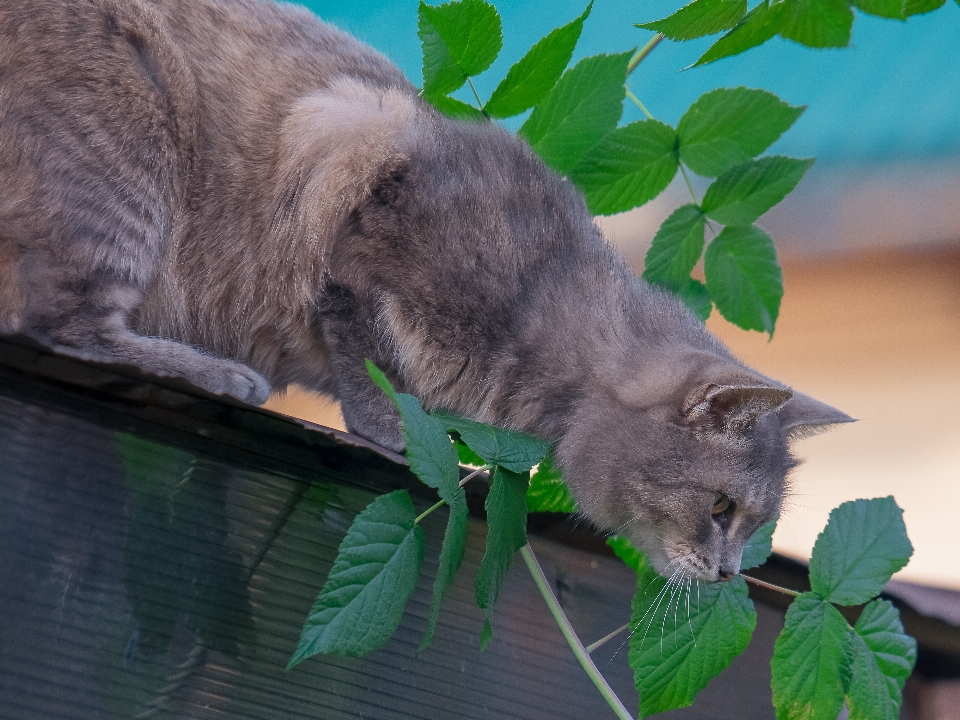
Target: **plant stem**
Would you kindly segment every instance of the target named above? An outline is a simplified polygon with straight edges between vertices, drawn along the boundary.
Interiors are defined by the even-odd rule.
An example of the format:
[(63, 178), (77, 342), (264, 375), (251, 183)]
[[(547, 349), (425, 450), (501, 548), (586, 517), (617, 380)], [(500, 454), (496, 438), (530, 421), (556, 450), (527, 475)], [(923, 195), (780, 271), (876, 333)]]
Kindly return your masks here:
[(536, 558), (529, 543), (519, 550), (529, 571), (555, 620), (581, 666), (620, 720), (633, 720), (633, 717), (627, 710), (598, 670), (570, 624)]
[(798, 596), (802, 593), (770, 583), (761, 580), (741, 573), (741, 576), (749, 583), (771, 590), (794, 597)]
[(696, 205), (700, 206), (700, 202), (695, 193), (686, 170), (685, 166), (681, 162), (680, 169), (687, 187), (690, 195)]
[(634, 93), (628, 88), (626, 91), (626, 96), (638, 106), (642, 112), (646, 115), (649, 120), (654, 120), (655, 118), (653, 116)]
[(446, 500), (441, 500), (426, 510), (418, 516), (415, 520), (415, 524), (419, 524), (425, 517), (443, 505), (446, 504)]
[[(654, 120), (655, 118), (633, 92), (628, 87), (626, 90), (626, 97), (636, 104), (649, 120)], [(690, 195), (696, 205), (699, 206), (700, 202), (694, 191), (684, 164), (680, 161), (679, 167)], [(715, 238), (718, 234), (716, 229), (708, 218), (705, 223), (710, 229)], [(654, 40), (658, 38), (663, 39), (658, 35)]]
[[(459, 486), (462, 487), (469, 481), (481, 473), (488, 470), (493, 466), (486, 465), (475, 470), (469, 474), (459, 482)], [(422, 513), (415, 519), (415, 524), (419, 524), (422, 519), (446, 503), (444, 500), (441, 500)]]
[(664, 36), (658, 33), (649, 41), (632, 57), (627, 66), (627, 76), (629, 76), (633, 71), (645, 58), (664, 38)]
[[(695, 204), (699, 207), (700, 202), (695, 193), (689, 178), (685, 165), (682, 162), (678, 164), (689, 193)], [(706, 226), (710, 229), (714, 237), (716, 237), (718, 233), (716, 229), (711, 222), (710, 219), (705, 217)]]
[(627, 623), (614, 631), (585, 647), (586, 653), (591, 653), (598, 648), (623, 632), (629, 630), (631, 626)]
[(478, 103), (479, 109), (482, 113), (484, 110), (484, 105), (470, 77), (468, 77), (467, 81)]
[(459, 483), (460, 487), (462, 487), (469, 481), (481, 473), (489, 470), (493, 467), (489, 465), (484, 465), (484, 466), (475, 470), (462, 479)]

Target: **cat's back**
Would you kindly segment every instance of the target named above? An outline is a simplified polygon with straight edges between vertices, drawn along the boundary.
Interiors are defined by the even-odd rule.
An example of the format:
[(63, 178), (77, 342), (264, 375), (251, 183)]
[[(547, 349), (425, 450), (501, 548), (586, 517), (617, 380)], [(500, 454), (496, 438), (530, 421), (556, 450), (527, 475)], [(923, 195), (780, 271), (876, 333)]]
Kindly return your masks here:
[[(135, 42), (154, 41), (156, 37), (136, 38), (139, 29), (150, 35), (166, 31), (166, 39), (176, 44), (189, 65), (196, 71), (205, 71), (211, 83), (221, 82), (225, 72), (254, 83), (265, 74), (283, 72), (282, 85), (304, 81), (312, 85), (325, 76), (347, 74), (375, 84), (404, 83), (402, 74), (377, 52), (326, 23), (301, 6), (270, 0), (0, 0), (0, 65), (10, 68), (27, 66), (33, 58), (56, 53), (65, 61), (116, 43), (117, 39)], [(141, 47), (147, 54), (153, 48)]]
[[(86, 114), (95, 122), (104, 106), (117, 105), (119, 97), (158, 94), (174, 105), (175, 121), (182, 126), (198, 126), (211, 146), (226, 137), (235, 147), (262, 147), (264, 135), (273, 131), (298, 98), (346, 76), (372, 86), (412, 88), (398, 69), (382, 55), (322, 21), (303, 7), (271, 0), (0, 0), (0, 90), (6, 105), (27, 107), (24, 98), (42, 100), (48, 114)], [(70, 99), (83, 96), (100, 98), (101, 108), (70, 107)], [(139, 109), (124, 100), (122, 109), (133, 119)], [(11, 112), (6, 114), (10, 122), (24, 120)], [(143, 79), (153, 86), (140, 86)]]
[(210, 138), (225, 133), (241, 143), (265, 132), (302, 95), (327, 86), (338, 77), (348, 76), (371, 86), (412, 88), (397, 67), (377, 52), (324, 22), (301, 6), (269, 0), (0, 0), (0, 63), (5, 75), (32, 79), (28, 87), (37, 93), (89, 83), (94, 78), (105, 96), (114, 91), (110, 78), (122, 74), (125, 68), (146, 72), (162, 92), (193, 93), (201, 125), (208, 127)]
[(344, 76), (374, 87), (404, 87), (413, 96), (416, 92), (396, 66), (379, 53), (318, 18), (302, 6), (271, 0), (139, 0), (161, 16), (168, 37), (182, 55), (195, 84), (200, 138), (203, 150), (200, 162), (210, 159), (208, 167), (198, 168), (205, 177), (206, 189), (222, 193), (235, 187), (257, 188), (282, 151), (276, 144), (282, 124), (300, 98), (326, 88)]
[(408, 84), (400, 71), (379, 53), (319, 19), (305, 8), (294, 4), (269, 0), (142, 0), (163, 18), (170, 36), (178, 46), (195, 75), (202, 97), (206, 88), (216, 92), (212, 94), (224, 98), (235, 92), (234, 100), (250, 102), (249, 92), (260, 91), (288, 100), (329, 84), (334, 78), (346, 75), (372, 85), (394, 86)]

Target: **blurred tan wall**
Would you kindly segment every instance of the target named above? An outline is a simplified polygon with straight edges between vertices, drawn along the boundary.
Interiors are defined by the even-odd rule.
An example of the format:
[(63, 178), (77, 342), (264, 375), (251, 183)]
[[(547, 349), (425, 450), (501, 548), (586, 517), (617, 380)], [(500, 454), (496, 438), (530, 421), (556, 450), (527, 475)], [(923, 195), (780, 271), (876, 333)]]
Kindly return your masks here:
[(341, 430), (346, 429), (339, 407), (339, 403), (326, 397), (311, 393), (297, 386), (292, 386), (286, 393), (272, 395), (264, 407), (271, 410), (305, 420), (316, 424)]
[(796, 451), (806, 461), (793, 475), (793, 494), (774, 540), (777, 550), (806, 558), (831, 509), (845, 500), (892, 495), (905, 510), (905, 520), (916, 554), (899, 578), (960, 589), (960, 375), (960, 247), (924, 251), (870, 253), (839, 259), (785, 262), (785, 296), (773, 341), (755, 333), (744, 333), (714, 315), (707, 324), (737, 355), (764, 372), (840, 408), (860, 421), (799, 442)]

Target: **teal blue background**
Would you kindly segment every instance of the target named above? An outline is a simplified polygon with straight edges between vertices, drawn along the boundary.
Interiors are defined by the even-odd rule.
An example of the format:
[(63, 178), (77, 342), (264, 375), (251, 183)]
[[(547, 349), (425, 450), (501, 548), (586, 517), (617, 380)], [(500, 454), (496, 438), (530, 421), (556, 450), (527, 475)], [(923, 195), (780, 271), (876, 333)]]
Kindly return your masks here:
[[(960, 158), (960, 8), (954, 0), (948, 0), (946, 7), (905, 22), (880, 19), (856, 12), (851, 48), (816, 51), (776, 38), (763, 46), (709, 66), (684, 71), (716, 38), (681, 43), (663, 42), (630, 77), (630, 86), (656, 118), (675, 125), (685, 109), (703, 92), (716, 87), (763, 87), (792, 104), (806, 104), (809, 108), (792, 129), (772, 148), (772, 152), (818, 157), (818, 165), (839, 164), (869, 165), (891, 161)], [(417, 33), (417, 1), (367, 0), (343, 1), (303, 0), (317, 15), (362, 39), (394, 60), (415, 84), (421, 81), (421, 53)], [(544, 34), (580, 14), (587, 3), (582, 0), (493, 0), (503, 19), (504, 47), (494, 67), (473, 81), (485, 99), (510, 67)], [(633, 1), (597, 0), (583, 33), (574, 58), (605, 52), (617, 52), (643, 45), (653, 34), (634, 25), (670, 14), (683, 4), (680, 0)], [(638, 119), (641, 113), (628, 101), (623, 121)]]

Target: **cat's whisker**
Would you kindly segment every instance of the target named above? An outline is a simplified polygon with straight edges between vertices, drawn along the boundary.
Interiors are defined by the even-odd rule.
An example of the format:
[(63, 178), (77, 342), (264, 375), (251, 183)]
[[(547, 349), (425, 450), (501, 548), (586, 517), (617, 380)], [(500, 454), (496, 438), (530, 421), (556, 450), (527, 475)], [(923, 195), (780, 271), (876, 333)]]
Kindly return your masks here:
[[(791, 491), (784, 496), (782, 513), (789, 510), (799, 507), (815, 512), (821, 513), (825, 513), (829, 510), (823, 505), (822, 498), (810, 493), (804, 493)], [(799, 502), (802, 499), (804, 503)]]
[[(677, 568), (661, 589), (642, 617), (632, 629), (625, 640), (617, 649), (611, 658), (611, 661), (627, 643), (638, 629), (642, 626), (648, 615), (650, 615), (650, 621), (648, 623), (640, 642), (641, 647), (643, 643), (658, 609), (670, 586), (670, 582), (676, 574), (680, 572), (680, 568)], [(668, 567), (676, 561), (671, 561), (665, 569), (670, 568)]]
[[(790, 535), (791, 541), (795, 544), (801, 544), (801, 537), (809, 537), (808, 525), (803, 517), (793, 512), (789, 512), (781, 515), (781, 521), (778, 525), (778, 529), (781, 528)], [(801, 526), (802, 532), (799, 534), (794, 524), (798, 522)]]
[(617, 534), (624, 528), (631, 524), (640, 518), (634, 518), (629, 520), (622, 524), (614, 528), (608, 532), (608, 536)]
[[(673, 594), (676, 598), (676, 605), (674, 611), (674, 627), (673, 634), (675, 645), (677, 641), (677, 631), (679, 624), (678, 620), (680, 607), (683, 597), (683, 589), (685, 585), (686, 577), (686, 570), (682, 568), (679, 577), (675, 582)], [(662, 633), (661, 640), (661, 653), (664, 638)], [(667, 617), (665, 615), (664, 622)]]
[[(692, 618), (691, 605), (692, 589), (694, 578), (688, 578), (687, 596), (688, 620), (688, 624), (695, 647), (697, 646), (697, 638), (692, 626)], [(699, 594), (699, 579), (696, 579), (698, 590)]]
[(793, 511), (798, 508), (813, 512), (828, 512), (820, 505), (811, 505), (798, 502), (791, 500), (787, 500), (784, 504), (781, 514), (785, 512)]
[(677, 604), (675, 609), (674, 618), (675, 621), (674, 626), (674, 635), (676, 635), (678, 626), (678, 618), (681, 601), (683, 597), (683, 588), (685, 587), (686, 579), (686, 575), (684, 571), (681, 575), (677, 585)]
[(669, 600), (664, 612), (661, 629), (660, 647), (661, 651), (661, 658), (663, 655), (664, 650), (665, 628), (665, 622), (671, 606), (676, 595), (676, 586), (673, 582), (673, 577), (671, 577), (671, 581), (667, 584), (672, 586)]
[[(643, 518), (639, 517), (635, 517), (606, 532), (605, 536), (609, 537), (617, 534), (624, 528), (634, 523), (642, 520)], [(662, 536), (654, 532), (648, 527), (647, 530), (651, 534), (665, 544), (667, 543), (666, 539)]]
[(669, 579), (658, 593), (654, 600), (628, 636), (633, 634), (640, 626), (654, 607), (654, 603), (657, 603), (658, 599), (664, 594), (669, 586)]
[[(663, 652), (663, 645), (665, 622), (666, 617), (675, 595), (675, 588), (674, 581), (677, 575), (683, 571), (679, 567), (671, 576), (664, 587), (665, 590), (669, 588), (671, 590), (668, 603), (664, 610), (664, 615), (661, 632), (661, 655)], [(647, 629), (647, 632), (656, 614), (662, 599), (658, 603)], [(646, 636), (646, 630), (643, 637), (641, 640), (641, 647)]]
[(610, 534), (617, 534), (621, 530), (629, 525), (641, 520), (642, 518), (638, 516), (631, 519), (610, 531)]

